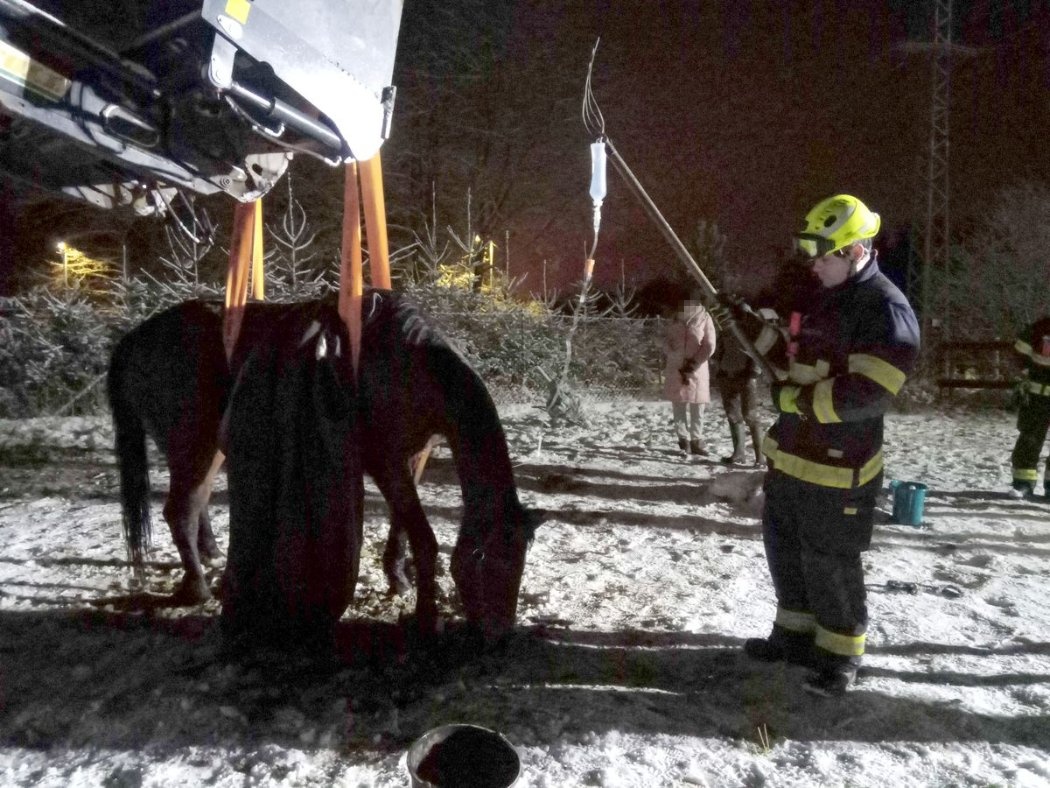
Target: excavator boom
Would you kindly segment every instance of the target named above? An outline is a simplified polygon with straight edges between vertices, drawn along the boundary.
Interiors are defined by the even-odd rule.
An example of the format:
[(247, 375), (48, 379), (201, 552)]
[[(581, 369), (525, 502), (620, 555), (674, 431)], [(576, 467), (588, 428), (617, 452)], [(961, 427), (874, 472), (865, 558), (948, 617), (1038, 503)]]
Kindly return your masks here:
[(273, 187), (296, 152), (316, 156), (333, 165), (373, 157), (389, 134), (395, 91), (391, 84), (403, 0), (107, 0), (103, 2), (62, 2), (58, 0), (0, 0), (0, 173), (26, 188), (63, 193), (105, 208), (129, 206), (141, 214), (165, 213), (180, 188), (204, 195), (223, 191), (243, 203), (261, 197)]

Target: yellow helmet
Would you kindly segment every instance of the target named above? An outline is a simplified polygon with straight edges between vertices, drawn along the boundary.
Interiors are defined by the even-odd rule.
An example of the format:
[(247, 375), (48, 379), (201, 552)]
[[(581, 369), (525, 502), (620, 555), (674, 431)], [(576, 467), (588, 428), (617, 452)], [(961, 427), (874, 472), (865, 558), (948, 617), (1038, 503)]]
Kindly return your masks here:
[(880, 217), (858, 199), (850, 195), (840, 194), (825, 199), (816, 204), (805, 217), (803, 229), (794, 235), (795, 249), (808, 258), (817, 258), (840, 250), (858, 241), (873, 238), (880, 229)]

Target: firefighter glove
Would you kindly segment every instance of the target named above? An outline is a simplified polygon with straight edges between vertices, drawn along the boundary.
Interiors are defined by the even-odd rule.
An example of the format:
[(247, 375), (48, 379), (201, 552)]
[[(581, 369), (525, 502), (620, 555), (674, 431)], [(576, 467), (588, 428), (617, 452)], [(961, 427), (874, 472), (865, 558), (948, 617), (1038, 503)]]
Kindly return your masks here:
[(728, 331), (731, 325), (746, 307), (741, 296), (733, 293), (720, 292), (716, 294), (717, 304), (710, 308), (710, 313), (721, 330)]
[(1015, 412), (1020, 409), (1028, 406), (1029, 398), (1029, 393), (1027, 384), (1028, 379), (1025, 376), (1017, 381), (1012, 389), (1008, 399), (1007, 408), (1008, 411)]
[(746, 309), (747, 306), (743, 297), (736, 293), (722, 291), (717, 294), (717, 299), (720, 304), (734, 311), (738, 309)]

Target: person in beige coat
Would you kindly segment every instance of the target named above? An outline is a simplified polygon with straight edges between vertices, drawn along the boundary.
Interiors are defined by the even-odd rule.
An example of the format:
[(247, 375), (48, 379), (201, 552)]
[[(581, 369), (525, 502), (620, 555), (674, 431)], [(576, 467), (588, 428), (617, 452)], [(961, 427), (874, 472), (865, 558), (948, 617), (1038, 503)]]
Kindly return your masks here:
[(698, 301), (686, 301), (667, 326), (664, 341), (665, 365), (664, 397), (672, 403), (674, 427), (680, 449), (696, 456), (708, 456), (702, 440), (704, 409), (710, 401), (710, 378), (708, 361), (716, 349), (716, 332), (714, 319)]

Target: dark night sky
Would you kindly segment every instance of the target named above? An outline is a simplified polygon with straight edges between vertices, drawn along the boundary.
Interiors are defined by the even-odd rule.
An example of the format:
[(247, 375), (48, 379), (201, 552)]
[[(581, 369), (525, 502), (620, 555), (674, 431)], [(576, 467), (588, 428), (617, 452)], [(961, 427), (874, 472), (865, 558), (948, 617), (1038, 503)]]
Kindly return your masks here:
[[(406, 0), (395, 80), (399, 88), (393, 135), (383, 150), (388, 205), (394, 224), (428, 215), (431, 181), (439, 192), (439, 226), (455, 223), (469, 185), (478, 222), (498, 243), (510, 233), (513, 275), (529, 271), (526, 289), (538, 290), (543, 259), (549, 260), (550, 283), (564, 289), (578, 279), (590, 240), (589, 137), (580, 119), (580, 104), (591, 47), (601, 36), (593, 87), (606, 118), (608, 134), (676, 231), (685, 238), (701, 219), (716, 222), (726, 235), (729, 260), (739, 269), (766, 272), (811, 204), (840, 190), (856, 194), (883, 216), (883, 259), (899, 253), (909, 226), (925, 219), (924, 157), (929, 146), (931, 57), (904, 43), (931, 41), (933, 0), (572, 0), (556, 3), (544, 0)], [(1050, 0), (954, 0), (954, 40), (971, 50), (955, 59), (952, 73), (951, 168), (953, 227), (961, 232), (1000, 187), (1022, 180), (1050, 182), (1050, 155), (1044, 142), (1050, 119)], [(669, 247), (610, 167), (596, 273), (599, 284), (613, 284), (623, 268), (633, 284), (681, 268)], [(332, 171), (317, 175), (317, 186), (298, 179), (299, 196), (318, 209), (338, 205), (341, 174)], [(435, 100), (435, 83), (458, 80), (477, 91), (469, 113), (452, 101)], [(495, 52), (495, 64), (472, 78), (457, 66), (482, 49)], [(497, 141), (481, 156), (458, 155), (479, 140)], [(458, 149), (425, 146), (452, 138)]]
[[(883, 247), (893, 246), (916, 219), (925, 217), (924, 157), (930, 136), (930, 55), (900, 47), (903, 43), (932, 40), (932, 0), (801, 0), (797, 2), (591, 2), (581, 3), (517, 2), (509, 57), (545, 59), (575, 118), (576, 136), (541, 140), (535, 168), (522, 177), (551, 180), (550, 198), (514, 220), (514, 264), (536, 271), (540, 258), (561, 259), (562, 287), (576, 277), (589, 236), (589, 138), (578, 118), (587, 59), (596, 36), (601, 36), (594, 85), (612, 140), (679, 234), (687, 235), (700, 217), (716, 221), (728, 237), (728, 250), (734, 265), (765, 268), (815, 201), (840, 190), (857, 194), (883, 216)], [(1050, 2), (955, 1), (954, 40), (974, 50), (954, 62), (950, 127), (953, 218), (958, 226), (1001, 186), (1021, 179), (1050, 180), (1050, 160), (1043, 142), (1050, 119)], [(599, 281), (617, 278), (621, 260), (636, 281), (679, 264), (611, 168), (597, 260)], [(520, 84), (539, 103), (550, 99), (533, 85)]]

